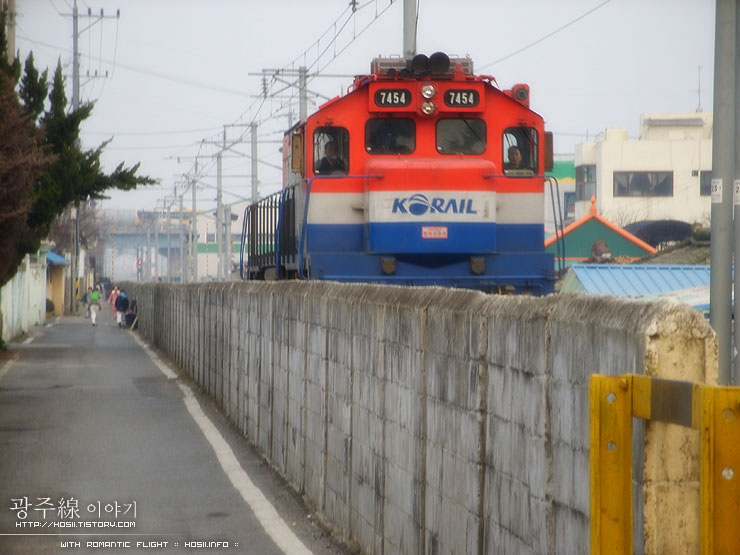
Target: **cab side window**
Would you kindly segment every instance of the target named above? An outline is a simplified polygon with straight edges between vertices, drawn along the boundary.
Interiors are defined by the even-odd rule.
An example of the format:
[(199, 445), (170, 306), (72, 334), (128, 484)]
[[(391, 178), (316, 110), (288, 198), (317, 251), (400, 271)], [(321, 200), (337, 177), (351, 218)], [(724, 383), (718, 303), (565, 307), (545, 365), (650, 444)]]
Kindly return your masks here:
[(504, 174), (508, 176), (531, 176), (537, 174), (538, 146), (537, 129), (522, 126), (508, 128), (504, 131), (503, 138), (503, 154), (502, 152)]
[(319, 175), (347, 175), (349, 166), (349, 134), (346, 128), (333, 127), (319, 127), (314, 131), (313, 144), (314, 174)]
[(365, 144), (367, 152), (373, 154), (409, 154), (415, 150), (415, 122), (409, 118), (375, 118), (367, 121), (365, 129)]

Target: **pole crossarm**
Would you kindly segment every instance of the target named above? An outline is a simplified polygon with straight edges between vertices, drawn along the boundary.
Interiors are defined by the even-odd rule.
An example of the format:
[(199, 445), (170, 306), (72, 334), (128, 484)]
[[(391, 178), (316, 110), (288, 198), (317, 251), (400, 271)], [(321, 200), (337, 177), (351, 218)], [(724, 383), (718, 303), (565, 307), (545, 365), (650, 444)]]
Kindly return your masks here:
[[(669, 423), (697, 430), (700, 435), (700, 542), (702, 555), (740, 553), (740, 535), (735, 527), (740, 510), (740, 387), (716, 386), (629, 374), (620, 376), (591, 375), (589, 387), (590, 415), (591, 555), (633, 553), (632, 458), (632, 418)], [(666, 458), (676, 454), (665, 453)]]

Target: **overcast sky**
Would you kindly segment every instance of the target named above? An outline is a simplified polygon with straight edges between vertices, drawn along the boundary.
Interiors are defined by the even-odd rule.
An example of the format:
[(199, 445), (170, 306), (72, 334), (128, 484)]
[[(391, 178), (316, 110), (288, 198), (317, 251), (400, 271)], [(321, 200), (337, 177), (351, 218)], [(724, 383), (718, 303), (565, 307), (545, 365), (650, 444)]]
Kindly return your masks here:
[[(95, 101), (93, 116), (83, 124), (82, 141), (86, 149), (112, 138), (103, 158), (108, 172), (120, 162), (141, 162), (141, 173), (161, 180), (160, 185), (125, 193), (113, 193), (104, 208), (153, 208), (185, 187), (183, 174), (193, 173), (196, 155), (202, 176), (198, 190), (198, 210), (215, 205), (216, 166), (214, 156), (225, 129), (229, 145), (244, 135), (244, 144), (235, 144), (224, 161), (224, 201), (231, 202), (251, 194), (248, 123), (259, 122), (259, 176), (261, 196), (276, 191), (281, 187), (279, 140), (298, 110), (294, 89), (285, 90), (277, 97), (259, 98), (264, 86), (273, 94), (285, 88), (281, 82), (259, 76), (263, 69), (296, 69), (301, 65), (330, 76), (314, 78), (309, 85), (316, 105), (347, 90), (351, 75), (368, 72), (372, 57), (402, 54), (402, 0), (357, 0), (354, 15), (347, 0), (78, 0), (83, 101)], [(438, 51), (472, 58), (477, 72), (493, 75), (503, 89), (520, 82), (530, 84), (532, 108), (544, 116), (547, 128), (555, 133), (555, 153), (573, 154), (575, 145), (610, 127), (626, 127), (631, 137), (638, 137), (640, 114), (654, 112), (687, 112), (712, 109), (714, 30), (714, 0), (524, 0), (513, 2), (486, 0), (420, 0), (417, 51), (428, 54)], [(71, 100), (72, 0), (17, 0), (17, 47), (23, 60), (32, 50), (38, 67), (54, 68), (58, 58), (63, 63)], [(192, 195), (188, 191), (184, 203), (189, 209)]]

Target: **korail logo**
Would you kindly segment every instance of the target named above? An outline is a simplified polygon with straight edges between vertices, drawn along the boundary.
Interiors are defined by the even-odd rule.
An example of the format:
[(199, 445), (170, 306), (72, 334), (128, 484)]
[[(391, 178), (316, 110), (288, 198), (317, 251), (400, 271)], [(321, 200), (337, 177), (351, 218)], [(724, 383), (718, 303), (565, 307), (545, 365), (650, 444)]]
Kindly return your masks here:
[(458, 214), (477, 214), (477, 211), (473, 209), (473, 199), (462, 199), (434, 197), (430, 199), (422, 194), (418, 193), (407, 197), (397, 197), (393, 199), (393, 204), (392, 213), (397, 214), (410, 214), (416, 216), (422, 216), (428, 214), (445, 214), (449, 213)]

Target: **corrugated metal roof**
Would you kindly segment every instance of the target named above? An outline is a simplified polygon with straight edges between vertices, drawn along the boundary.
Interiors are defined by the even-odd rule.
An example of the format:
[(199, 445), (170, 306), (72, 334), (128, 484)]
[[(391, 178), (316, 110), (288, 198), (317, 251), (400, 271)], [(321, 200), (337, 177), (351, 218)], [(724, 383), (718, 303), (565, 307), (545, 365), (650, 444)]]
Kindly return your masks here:
[(710, 279), (710, 265), (627, 265), (575, 264), (570, 267), (570, 272), (574, 272), (575, 276), (582, 286), (584, 291), (591, 294), (605, 294), (628, 297), (641, 297), (709, 285)]

